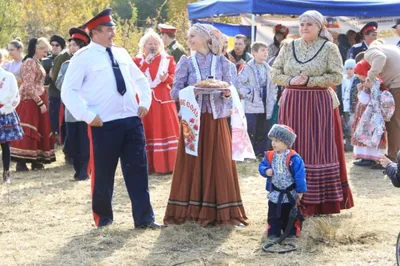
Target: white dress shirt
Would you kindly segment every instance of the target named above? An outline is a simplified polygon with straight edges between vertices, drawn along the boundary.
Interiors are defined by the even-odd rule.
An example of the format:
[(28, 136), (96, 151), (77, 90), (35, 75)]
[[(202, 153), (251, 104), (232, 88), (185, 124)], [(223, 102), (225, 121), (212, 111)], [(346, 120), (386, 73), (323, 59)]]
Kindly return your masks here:
[(149, 110), (151, 103), (151, 90), (147, 79), (137, 66), (134, 63), (127, 51), (123, 48), (114, 46), (111, 48), (114, 58), (118, 63), (124, 79), (126, 87), (126, 92), (123, 96), (118, 92), (110, 58), (105, 47), (92, 41), (89, 45), (79, 50), (72, 58), (65, 76), (61, 92), (61, 97), (66, 107), (78, 121), (84, 121), (90, 124), (98, 114), (100, 119), (104, 122), (135, 116), (137, 116), (139, 104), (136, 99), (136, 95), (139, 95), (140, 106), (144, 107)]
[(16, 79), (13, 73), (7, 71), (0, 67), (0, 104), (3, 105), (0, 109), (0, 114), (9, 114), (13, 112), (19, 103), (20, 99), (18, 87)]

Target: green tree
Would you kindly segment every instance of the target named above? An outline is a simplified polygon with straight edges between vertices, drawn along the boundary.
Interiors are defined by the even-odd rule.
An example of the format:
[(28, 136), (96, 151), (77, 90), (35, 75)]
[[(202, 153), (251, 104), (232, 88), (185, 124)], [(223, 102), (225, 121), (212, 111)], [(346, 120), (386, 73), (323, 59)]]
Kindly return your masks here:
[(135, 55), (138, 50), (138, 42), (142, 34), (142, 30), (136, 26), (138, 14), (138, 11), (135, 5), (131, 3), (129, 6), (132, 14), (123, 17), (118, 14), (114, 16), (114, 20), (115, 20), (117, 24), (116, 31), (115, 43), (124, 47), (129, 51), (131, 55)]
[(8, 0), (10, 1), (5, 1), (1, 4), (0, 13), (0, 47), (6, 47), (9, 42), (17, 37), (23, 39), (26, 34), (23, 27), (20, 22), (19, 19), (22, 6), (21, 2), (17, 0)]
[(40, 36), (48, 37), (53, 34), (58, 34), (67, 38), (69, 28), (79, 26), (86, 22), (96, 14), (110, 5), (111, 0), (22, 0), (23, 8), (20, 24), (24, 26), (29, 38), (34, 37), (42, 37)]

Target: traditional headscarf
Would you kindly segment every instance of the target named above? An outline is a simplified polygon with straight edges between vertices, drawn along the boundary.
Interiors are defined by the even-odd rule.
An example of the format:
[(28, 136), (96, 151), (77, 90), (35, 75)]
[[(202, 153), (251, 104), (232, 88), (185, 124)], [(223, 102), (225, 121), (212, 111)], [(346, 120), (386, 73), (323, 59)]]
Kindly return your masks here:
[(211, 53), (218, 55), (222, 54), (222, 50), (224, 43), (223, 36), (221, 32), (213, 26), (208, 24), (204, 24), (196, 23), (191, 28), (191, 30), (195, 30), (197, 32), (205, 39), (206, 39), (207, 46)]
[(366, 76), (368, 75), (368, 71), (369, 71), (371, 67), (369, 63), (365, 60), (361, 60), (361, 61), (357, 63), (354, 69), (355, 74), (359, 75)]
[(333, 37), (332, 36), (327, 29), (325, 25), (327, 22), (325, 18), (320, 12), (314, 10), (310, 10), (305, 12), (299, 17), (299, 21), (300, 21), (305, 18), (309, 18), (316, 22), (318, 26), (320, 29), (319, 36), (327, 40), (332, 42), (333, 41)]

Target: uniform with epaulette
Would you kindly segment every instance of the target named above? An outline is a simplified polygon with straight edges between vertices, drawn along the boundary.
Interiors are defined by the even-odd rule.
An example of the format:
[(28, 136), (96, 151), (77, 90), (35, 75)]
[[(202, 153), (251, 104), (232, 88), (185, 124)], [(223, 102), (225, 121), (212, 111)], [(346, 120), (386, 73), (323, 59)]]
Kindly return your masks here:
[(90, 171), (92, 187), (92, 208), (96, 227), (103, 227), (113, 223), (112, 201), (115, 173), (119, 159), (121, 163), (122, 172), (131, 202), (135, 228), (161, 228), (158, 224), (154, 223), (154, 215), (150, 200), (148, 181), (147, 163), (143, 125), (138, 115), (143, 115), (151, 106), (151, 90), (146, 77), (134, 63), (129, 54), (124, 48), (112, 45), (112, 38), (105, 38), (105, 34), (114, 33), (114, 24), (111, 17), (112, 9), (106, 9), (86, 23), (87, 29), (92, 32), (92, 40), (90, 44), (76, 53), (71, 60), (62, 85), (61, 96), (66, 107), (76, 120), (85, 122), (90, 125), (89, 130), (91, 152)]
[[(168, 54), (172, 56), (177, 64), (183, 55), (187, 55), (186, 51), (184, 49), (174, 38), (175, 38), (175, 34), (177, 30), (175, 27), (165, 24), (159, 24), (158, 26), (160, 30), (162, 38), (163, 38), (164, 44), (166, 44), (166, 40), (170, 40), (171, 39), (171, 35), (174, 37), (171, 43), (168, 44), (166, 48)], [(179, 102), (176, 102), (176, 106), (178, 113), (180, 109), (180, 107)], [(167, 36), (163, 36), (164, 34), (169, 35)], [(172, 83), (171, 86), (172, 88)]]
[[(181, 45), (175, 40), (174, 40), (166, 47), (167, 49), (167, 53), (172, 56), (173, 56), (176, 63), (178, 63), (180, 59), (183, 55), (187, 55), (186, 51), (185, 50), (182, 45)], [(175, 34), (177, 30), (175, 27), (168, 25), (164, 24), (160, 24), (158, 25), (161, 33), (164, 34), (162, 33), (169, 34), (167, 33), (174, 34)]]
[[(357, 55), (361, 52), (365, 51), (369, 48), (365, 40), (361, 43), (360, 43), (353, 45), (350, 49), (348, 53), (348, 59), (355, 59)], [(360, 31), (361, 36), (365, 36), (363, 35), (368, 31), (376, 31), (378, 27), (378, 26), (377, 22), (368, 22)]]

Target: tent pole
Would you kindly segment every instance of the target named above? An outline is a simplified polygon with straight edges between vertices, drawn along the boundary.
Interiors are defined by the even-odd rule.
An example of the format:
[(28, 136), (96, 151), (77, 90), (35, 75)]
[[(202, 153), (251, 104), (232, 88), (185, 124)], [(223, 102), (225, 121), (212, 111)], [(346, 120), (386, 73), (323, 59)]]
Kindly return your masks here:
[(255, 40), (255, 14), (252, 14), (252, 18), (251, 29), (251, 42), (252, 44)]

